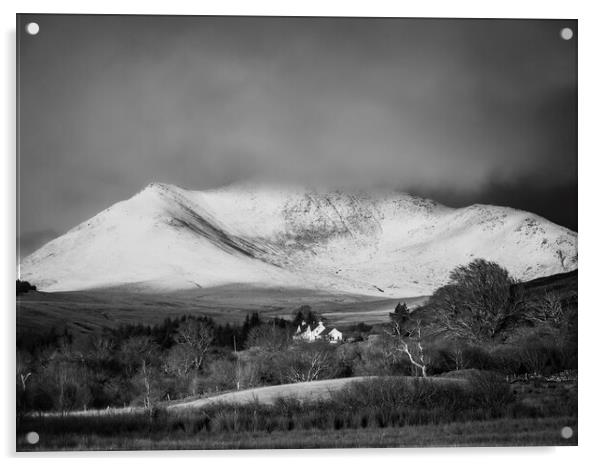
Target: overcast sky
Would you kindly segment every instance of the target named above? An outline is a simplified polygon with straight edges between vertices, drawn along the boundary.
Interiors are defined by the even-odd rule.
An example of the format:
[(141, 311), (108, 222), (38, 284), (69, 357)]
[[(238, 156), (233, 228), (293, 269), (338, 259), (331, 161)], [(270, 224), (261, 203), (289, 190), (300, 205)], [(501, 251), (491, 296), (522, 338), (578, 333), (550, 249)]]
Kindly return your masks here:
[[(455, 207), (483, 201), (530, 210), (577, 230), (577, 141), (576, 136), (577, 50), (576, 21), (259, 18), (24, 15), (19, 28), (20, 141), (20, 231), (24, 253), (121, 200), (132, 196), (152, 180), (172, 183), (190, 189), (206, 189), (249, 178), (262, 178), (332, 184), (389, 187), (423, 195)], [(41, 27), (38, 36), (27, 36), (22, 25), (35, 19)], [(562, 27), (572, 27), (576, 37), (567, 41), (560, 37)]]

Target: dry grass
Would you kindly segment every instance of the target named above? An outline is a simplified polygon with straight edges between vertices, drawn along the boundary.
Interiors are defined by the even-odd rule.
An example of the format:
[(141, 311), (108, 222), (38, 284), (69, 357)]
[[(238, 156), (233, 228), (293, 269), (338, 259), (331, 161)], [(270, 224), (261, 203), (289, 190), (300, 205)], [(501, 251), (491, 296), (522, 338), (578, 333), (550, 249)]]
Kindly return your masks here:
[[(376, 447), (432, 447), (455, 446), (523, 446), (578, 445), (577, 422), (575, 417), (554, 417), (539, 419), (502, 419), (485, 421), (375, 429), (377, 428), (330, 430), (297, 430), (289, 432), (249, 432), (204, 434), (191, 437), (180, 435), (172, 435), (160, 437), (135, 435), (103, 436), (95, 435), (65, 436), (48, 434), (41, 437), (40, 443), (34, 446), (28, 445), (23, 434), (17, 437), (17, 447), (19, 451), (63, 450), (112, 450), (235, 449), (327, 448)], [(573, 437), (564, 440), (559, 431), (569, 425), (574, 431)]]
[(198, 408), (216, 403), (241, 404), (253, 403), (272, 404), (281, 398), (294, 398), (301, 401), (328, 399), (334, 391), (337, 391), (350, 383), (362, 381), (369, 379), (371, 377), (351, 377), (353, 378), (329, 379), (309, 382), (295, 383), (249, 389), (236, 392), (231, 392), (181, 403), (172, 404), (168, 409), (180, 410), (185, 409)]
[[(258, 311), (263, 318), (282, 317), (288, 319), (300, 303), (308, 304), (335, 325), (365, 322), (369, 324), (388, 322), (388, 314), (399, 300), (362, 296), (337, 294), (299, 289), (261, 289), (233, 287), (212, 288), (161, 294), (139, 293), (116, 290), (47, 293), (39, 292), (30, 292), (17, 297), (17, 332), (33, 333), (47, 330), (52, 327), (62, 328), (66, 325), (76, 333), (89, 333), (105, 327), (111, 327), (123, 324), (158, 324), (168, 317), (174, 318), (183, 315), (202, 315), (210, 317), (220, 324), (231, 323), (241, 324), (249, 313)], [(410, 305), (424, 301), (424, 297), (403, 299)]]
[(387, 377), (371, 378), (342, 385), (339, 390), (330, 392), (329, 398), (314, 397), (305, 401), (293, 398), (269, 398), (273, 403), (248, 402), (244, 403), (211, 403), (186, 409), (158, 409), (153, 411), (108, 413), (104, 416), (29, 416), (20, 420), (17, 426), (19, 449), (30, 449), (25, 440), (25, 433), (37, 431), (42, 439), (38, 449), (158, 449), (281, 448), (296, 448), (473, 445), (541, 445), (574, 444), (576, 439), (563, 440), (559, 435), (563, 426), (576, 427), (576, 390), (571, 390), (570, 402), (560, 403), (553, 399), (538, 406), (527, 405), (513, 393), (500, 376), (490, 373), (476, 373), (465, 379)]

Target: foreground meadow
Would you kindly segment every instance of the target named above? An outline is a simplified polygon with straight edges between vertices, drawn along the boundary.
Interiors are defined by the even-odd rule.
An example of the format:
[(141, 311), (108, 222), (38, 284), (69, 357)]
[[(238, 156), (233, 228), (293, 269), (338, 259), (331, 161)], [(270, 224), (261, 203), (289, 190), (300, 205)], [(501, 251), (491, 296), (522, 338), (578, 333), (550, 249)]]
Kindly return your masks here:
[[(196, 407), (173, 409), (160, 408), (146, 411), (109, 413), (105, 415), (28, 416), (18, 422), (17, 449), (21, 451), (54, 450), (213, 449), (388, 447), (417, 446), (480, 446), (577, 445), (577, 427), (576, 386), (555, 384), (547, 386), (527, 384), (514, 389), (495, 374), (483, 372), (471, 372), (454, 378), (436, 379), (385, 377), (353, 382), (324, 398), (302, 401), (292, 398), (279, 398), (270, 403), (212, 403)], [(27, 434), (32, 431), (38, 433), (40, 441), (33, 445), (27, 442)], [(562, 429), (570, 426), (573, 436), (561, 436)]]
[(188, 435), (183, 432), (166, 436), (139, 436), (135, 434), (112, 436), (106, 436), (91, 434), (79, 435), (45, 434), (36, 446), (28, 445), (24, 435), (19, 435), (17, 446), (19, 451), (76, 450), (189, 450), (244, 449), (273, 449), (358, 448), (401, 447), (492, 446), (565, 446), (578, 445), (576, 432), (569, 440), (561, 436), (561, 426), (571, 426), (575, 432), (577, 420), (573, 417), (554, 417), (539, 419), (501, 419), (488, 421), (463, 422), (446, 424), (380, 428), (325, 430), (297, 430), (293, 432), (252, 432)]

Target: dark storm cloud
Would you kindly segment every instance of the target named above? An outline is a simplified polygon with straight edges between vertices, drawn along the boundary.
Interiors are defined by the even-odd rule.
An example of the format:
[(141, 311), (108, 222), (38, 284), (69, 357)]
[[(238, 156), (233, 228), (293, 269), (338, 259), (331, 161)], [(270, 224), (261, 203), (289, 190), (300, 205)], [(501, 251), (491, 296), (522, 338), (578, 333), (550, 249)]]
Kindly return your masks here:
[[(420, 192), (441, 193), (440, 202), (485, 202), (490, 199), (519, 207), (527, 205), (535, 185), (541, 198), (567, 188), (570, 200), (576, 197), (576, 39), (564, 42), (558, 33), (563, 26), (577, 27), (575, 21), (236, 18), (180, 17), (43, 16), (27, 15), (20, 18), (21, 26), (32, 19), (40, 22), (40, 34), (28, 37), (20, 26), (20, 166), (21, 232), (28, 233), (47, 230), (64, 231), (113, 203), (130, 196), (151, 181), (162, 181), (193, 189), (204, 189), (248, 178), (271, 178), (339, 184), (383, 185)], [(574, 203), (553, 207), (568, 211), (554, 217), (571, 227)], [(550, 206), (542, 202), (532, 204), (537, 213), (552, 218)], [(491, 192), (508, 194), (504, 200)]]
[(578, 226), (577, 209), (577, 181), (552, 186), (548, 186), (541, 183), (534, 177), (522, 177), (513, 181), (504, 182), (493, 179), (476, 193), (458, 190), (417, 187), (411, 191), (417, 194), (430, 198), (443, 200), (445, 204), (451, 207), (462, 207), (476, 202), (517, 208), (542, 215), (551, 221), (577, 231)]

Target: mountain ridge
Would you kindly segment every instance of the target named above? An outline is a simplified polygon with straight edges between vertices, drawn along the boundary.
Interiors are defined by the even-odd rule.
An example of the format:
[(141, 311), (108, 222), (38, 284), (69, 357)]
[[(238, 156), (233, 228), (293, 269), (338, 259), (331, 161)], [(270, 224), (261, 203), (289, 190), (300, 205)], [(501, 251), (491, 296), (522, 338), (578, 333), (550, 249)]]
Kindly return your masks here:
[(238, 284), (257, 286), (302, 287), (376, 296), (411, 296), (428, 294), (444, 283), (453, 268), (478, 257), (499, 262), (521, 281), (577, 269), (577, 234), (534, 214), (510, 208), (480, 204), (454, 209), (431, 200), (404, 193), (326, 190), (270, 185), (239, 184), (205, 191), (192, 191), (163, 183), (152, 183), (128, 200), (119, 202), (46, 244), (21, 262), (21, 277), (46, 291), (67, 291), (147, 283), (149, 291)]

